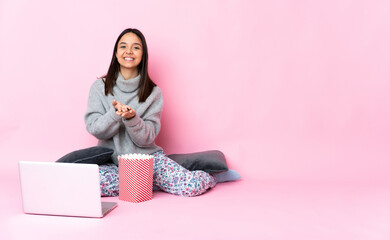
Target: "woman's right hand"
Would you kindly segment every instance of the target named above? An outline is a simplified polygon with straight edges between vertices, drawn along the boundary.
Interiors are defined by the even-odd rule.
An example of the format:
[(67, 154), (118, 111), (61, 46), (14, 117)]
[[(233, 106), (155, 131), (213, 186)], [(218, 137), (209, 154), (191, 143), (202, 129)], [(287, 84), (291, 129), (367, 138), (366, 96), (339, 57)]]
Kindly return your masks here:
[(116, 114), (123, 117), (127, 119), (129, 119), (135, 116), (136, 113), (135, 112), (131, 107), (123, 104), (119, 102), (114, 99), (112, 103), (112, 104), (116, 110)]
[(123, 104), (122, 104), (114, 99), (112, 102), (112, 104), (116, 111), (120, 110), (121, 109), (122, 109)]
[(128, 107), (129, 106), (126, 106), (123, 104), (119, 102), (114, 99), (112, 103), (112, 104), (116, 110), (116, 112), (121, 112), (121, 113), (125, 112), (129, 110)]

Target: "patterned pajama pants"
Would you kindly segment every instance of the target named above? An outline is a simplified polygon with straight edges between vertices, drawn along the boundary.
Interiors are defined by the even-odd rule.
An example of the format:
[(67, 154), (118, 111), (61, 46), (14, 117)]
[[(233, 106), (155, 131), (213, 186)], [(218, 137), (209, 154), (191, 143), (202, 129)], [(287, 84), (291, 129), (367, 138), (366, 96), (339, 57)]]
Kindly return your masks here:
[[(154, 188), (158, 188), (164, 191), (172, 194), (191, 197), (192, 196), (197, 196), (207, 191), (207, 189), (214, 187), (216, 184), (215, 178), (209, 174), (203, 171), (190, 171), (186, 169), (167, 157), (167, 156), (162, 150), (153, 154), (154, 158), (153, 181)], [(106, 165), (100, 165), (99, 167), (101, 187), (101, 196), (119, 196), (119, 184), (118, 167), (114, 164), (108, 164)]]

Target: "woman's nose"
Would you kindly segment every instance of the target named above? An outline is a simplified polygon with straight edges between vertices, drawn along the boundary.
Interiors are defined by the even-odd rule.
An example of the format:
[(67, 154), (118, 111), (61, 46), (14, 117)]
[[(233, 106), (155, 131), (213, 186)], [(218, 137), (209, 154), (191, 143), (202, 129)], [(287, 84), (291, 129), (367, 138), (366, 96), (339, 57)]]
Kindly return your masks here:
[(126, 49), (126, 53), (131, 54), (132, 54), (132, 52), (131, 48), (127, 48), (129, 49)]

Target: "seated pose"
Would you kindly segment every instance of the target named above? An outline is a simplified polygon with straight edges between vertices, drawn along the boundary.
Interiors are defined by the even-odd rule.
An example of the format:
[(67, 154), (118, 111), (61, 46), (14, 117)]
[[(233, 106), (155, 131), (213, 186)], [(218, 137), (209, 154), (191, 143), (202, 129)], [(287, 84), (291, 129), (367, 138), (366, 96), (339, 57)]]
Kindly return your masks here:
[(130, 28), (123, 31), (119, 36), (116, 41), (110, 65), (107, 74), (93, 83), (90, 90), (87, 111), (85, 115), (85, 120), (87, 131), (97, 138), (99, 146), (107, 147), (114, 150), (112, 157), (113, 164), (100, 165), (102, 196), (113, 196), (118, 195), (118, 182), (117, 175), (118, 155), (131, 153), (150, 154), (154, 156), (154, 164), (153, 185), (166, 192), (184, 196), (196, 196), (217, 185), (214, 177), (203, 171), (189, 171), (167, 157), (162, 148), (154, 144), (161, 127), (160, 119), (163, 106), (163, 99), (161, 90), (150, 78), (148, 74), (148, 53), (147, 46), (144, 36), (139, 30)]

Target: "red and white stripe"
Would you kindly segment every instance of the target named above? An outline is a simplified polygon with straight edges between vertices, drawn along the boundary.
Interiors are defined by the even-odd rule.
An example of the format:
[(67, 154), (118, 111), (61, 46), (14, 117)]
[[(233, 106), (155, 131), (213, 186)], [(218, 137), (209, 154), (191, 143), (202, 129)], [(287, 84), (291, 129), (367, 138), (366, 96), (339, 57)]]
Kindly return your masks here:
[(122, 200), (135, 203), (146, 201), (152, 199), (153, 187), (153, 156), (149, 155), (129, 154), (118, 156), (119, 174), (119, 199)]

